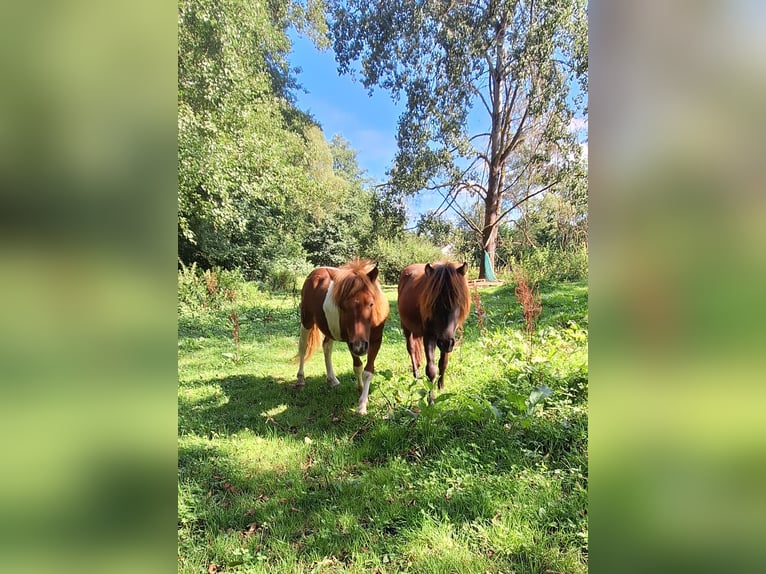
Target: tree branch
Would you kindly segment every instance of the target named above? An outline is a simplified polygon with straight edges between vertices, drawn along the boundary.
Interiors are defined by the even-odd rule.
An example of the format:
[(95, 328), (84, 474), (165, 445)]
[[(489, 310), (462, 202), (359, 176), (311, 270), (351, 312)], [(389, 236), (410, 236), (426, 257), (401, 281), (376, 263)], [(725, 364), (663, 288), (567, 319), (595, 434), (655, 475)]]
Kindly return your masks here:
[[(455, 193), (447, 207), (451, 209), (473, 230), (477, 233), (481, 235), (481, 230), (460, 207), (455, 205), (459, 192), (455, 187)], [(444, 198), (446, 199), (452, 196), (452, 191)]]
[(546, 191), (558, 183), (560, 181), (556, 181), (532, 193), (517, 201), (509, 208), (499, 215), (494, 224), (495, 226), (498, 225), (501, 220), (518, 206), (532, 198)]

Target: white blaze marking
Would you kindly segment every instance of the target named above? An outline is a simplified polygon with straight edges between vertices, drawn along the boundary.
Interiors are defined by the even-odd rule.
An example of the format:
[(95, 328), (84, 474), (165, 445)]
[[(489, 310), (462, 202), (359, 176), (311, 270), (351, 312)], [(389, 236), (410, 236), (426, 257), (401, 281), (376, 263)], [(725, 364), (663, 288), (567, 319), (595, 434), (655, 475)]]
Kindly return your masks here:
[(331, 281), (323, 303), (323, 310), (333, 339), (335, 340), (342, 341), (340, 327), (339, 309), (333, 300), (334, 281)]

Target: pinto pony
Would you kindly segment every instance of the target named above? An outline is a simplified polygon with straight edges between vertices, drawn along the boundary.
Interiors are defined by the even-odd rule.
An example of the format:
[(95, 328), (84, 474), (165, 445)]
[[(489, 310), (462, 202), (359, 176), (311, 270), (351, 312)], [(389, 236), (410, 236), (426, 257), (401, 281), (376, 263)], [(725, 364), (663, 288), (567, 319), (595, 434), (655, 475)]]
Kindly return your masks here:
[[(411, 361), (413, 376), (418, 379), (425, 345), (426, 367), (426, 375), (432, 383), (437, 376), (437, 370), (434, 360), (435, 347), (441, 349), (438, 365), (438, 390), (444, 389), (444, 377), (450, 355), (454, 346), (456, 329), (462, 325), (469, 314), (471, 299), (465, 275), (466, 271), (466, 264), (458, 265), (453, 263), (433, 264), (411, 264), (402, 271), (398, 286), (398, 308), (402, 327)], [(428, 397), (431, 405), (434, 401), (434, 393), (432, 389)]]
[[(304, 362), (309, 359), (321, 342), (324, 353), (327, 383), (332, 387), (337, 387), (339, 382), (334, 373), (332, 362), (333, 341), (346, 342), (351, 353), (360, 395), (357, 410), (359, 414), (366, 415), (370, 384), (374, 373), (374, 363), (382, 341), (384, 324), (389, 314), (389, 304), (380, 287), (377, 266), (369, 261), (355, 260), (339, 268), (329, 267), (319, 267), (309, 274), (302, 287), (300, 308), (301, 326), (298, 356), (299, 368), (297, 375), (297, 387), (305, 386)], [(363, 371), (361, 357), (367, 354), (367, 361)]]

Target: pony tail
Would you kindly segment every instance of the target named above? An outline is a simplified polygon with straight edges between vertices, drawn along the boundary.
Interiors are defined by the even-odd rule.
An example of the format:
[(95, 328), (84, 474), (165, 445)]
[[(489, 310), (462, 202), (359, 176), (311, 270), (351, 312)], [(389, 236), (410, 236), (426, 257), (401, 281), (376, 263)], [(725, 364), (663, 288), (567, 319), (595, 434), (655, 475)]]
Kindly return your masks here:
[(317, 325), (315, 323), (310, 330), (308, 337), (306, 353), (304, 361), (308, 361), (316, 350), (320, 345), (322, 341), (322, 335)]
[(424, 355), (423, 338), (422, 337), (414, 339), (415, 350), (414, 351), (419, 363), (422, 364), (424, 360)]
[[(308, 331), (307, 341), (304, 359), (306, 363), (312, 356), (316, 350), (322, 343), (322, 334), (317, 325), (315, 324)], [(293, 362), (298, 363), (300, 359), (300, 350), (293, 358)]]

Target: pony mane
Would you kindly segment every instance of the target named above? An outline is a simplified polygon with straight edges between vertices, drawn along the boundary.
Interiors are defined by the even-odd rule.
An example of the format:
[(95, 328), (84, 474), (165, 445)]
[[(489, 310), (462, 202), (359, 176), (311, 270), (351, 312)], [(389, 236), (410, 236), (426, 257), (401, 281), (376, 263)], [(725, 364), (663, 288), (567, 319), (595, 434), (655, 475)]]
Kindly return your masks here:
[(465, 276), (458, 273), (457, 268), (452, 263), (438, 263), (432, 265), (433, 271), (423, 277), (422, 292), (420, 299), (420, 313), (424, 322), (430, 320), (438, 302), (444, 302), (449, 309), (459, 308), (458, 323), (462, 324), (468, 316), (470, 309), (470, 294)]
[(333, 299), (337, 306), (343, 301), (349, 300), (361, 291), (368, 291), (373, 297), (372, 323), (376, 327), (386, 321), (389, 314), (389, 304), (381, 289), (378, 281), (372, 282), (367, 275), (376, 267), (374, 261), (355, 259), (337, 269), (334, 279)]

